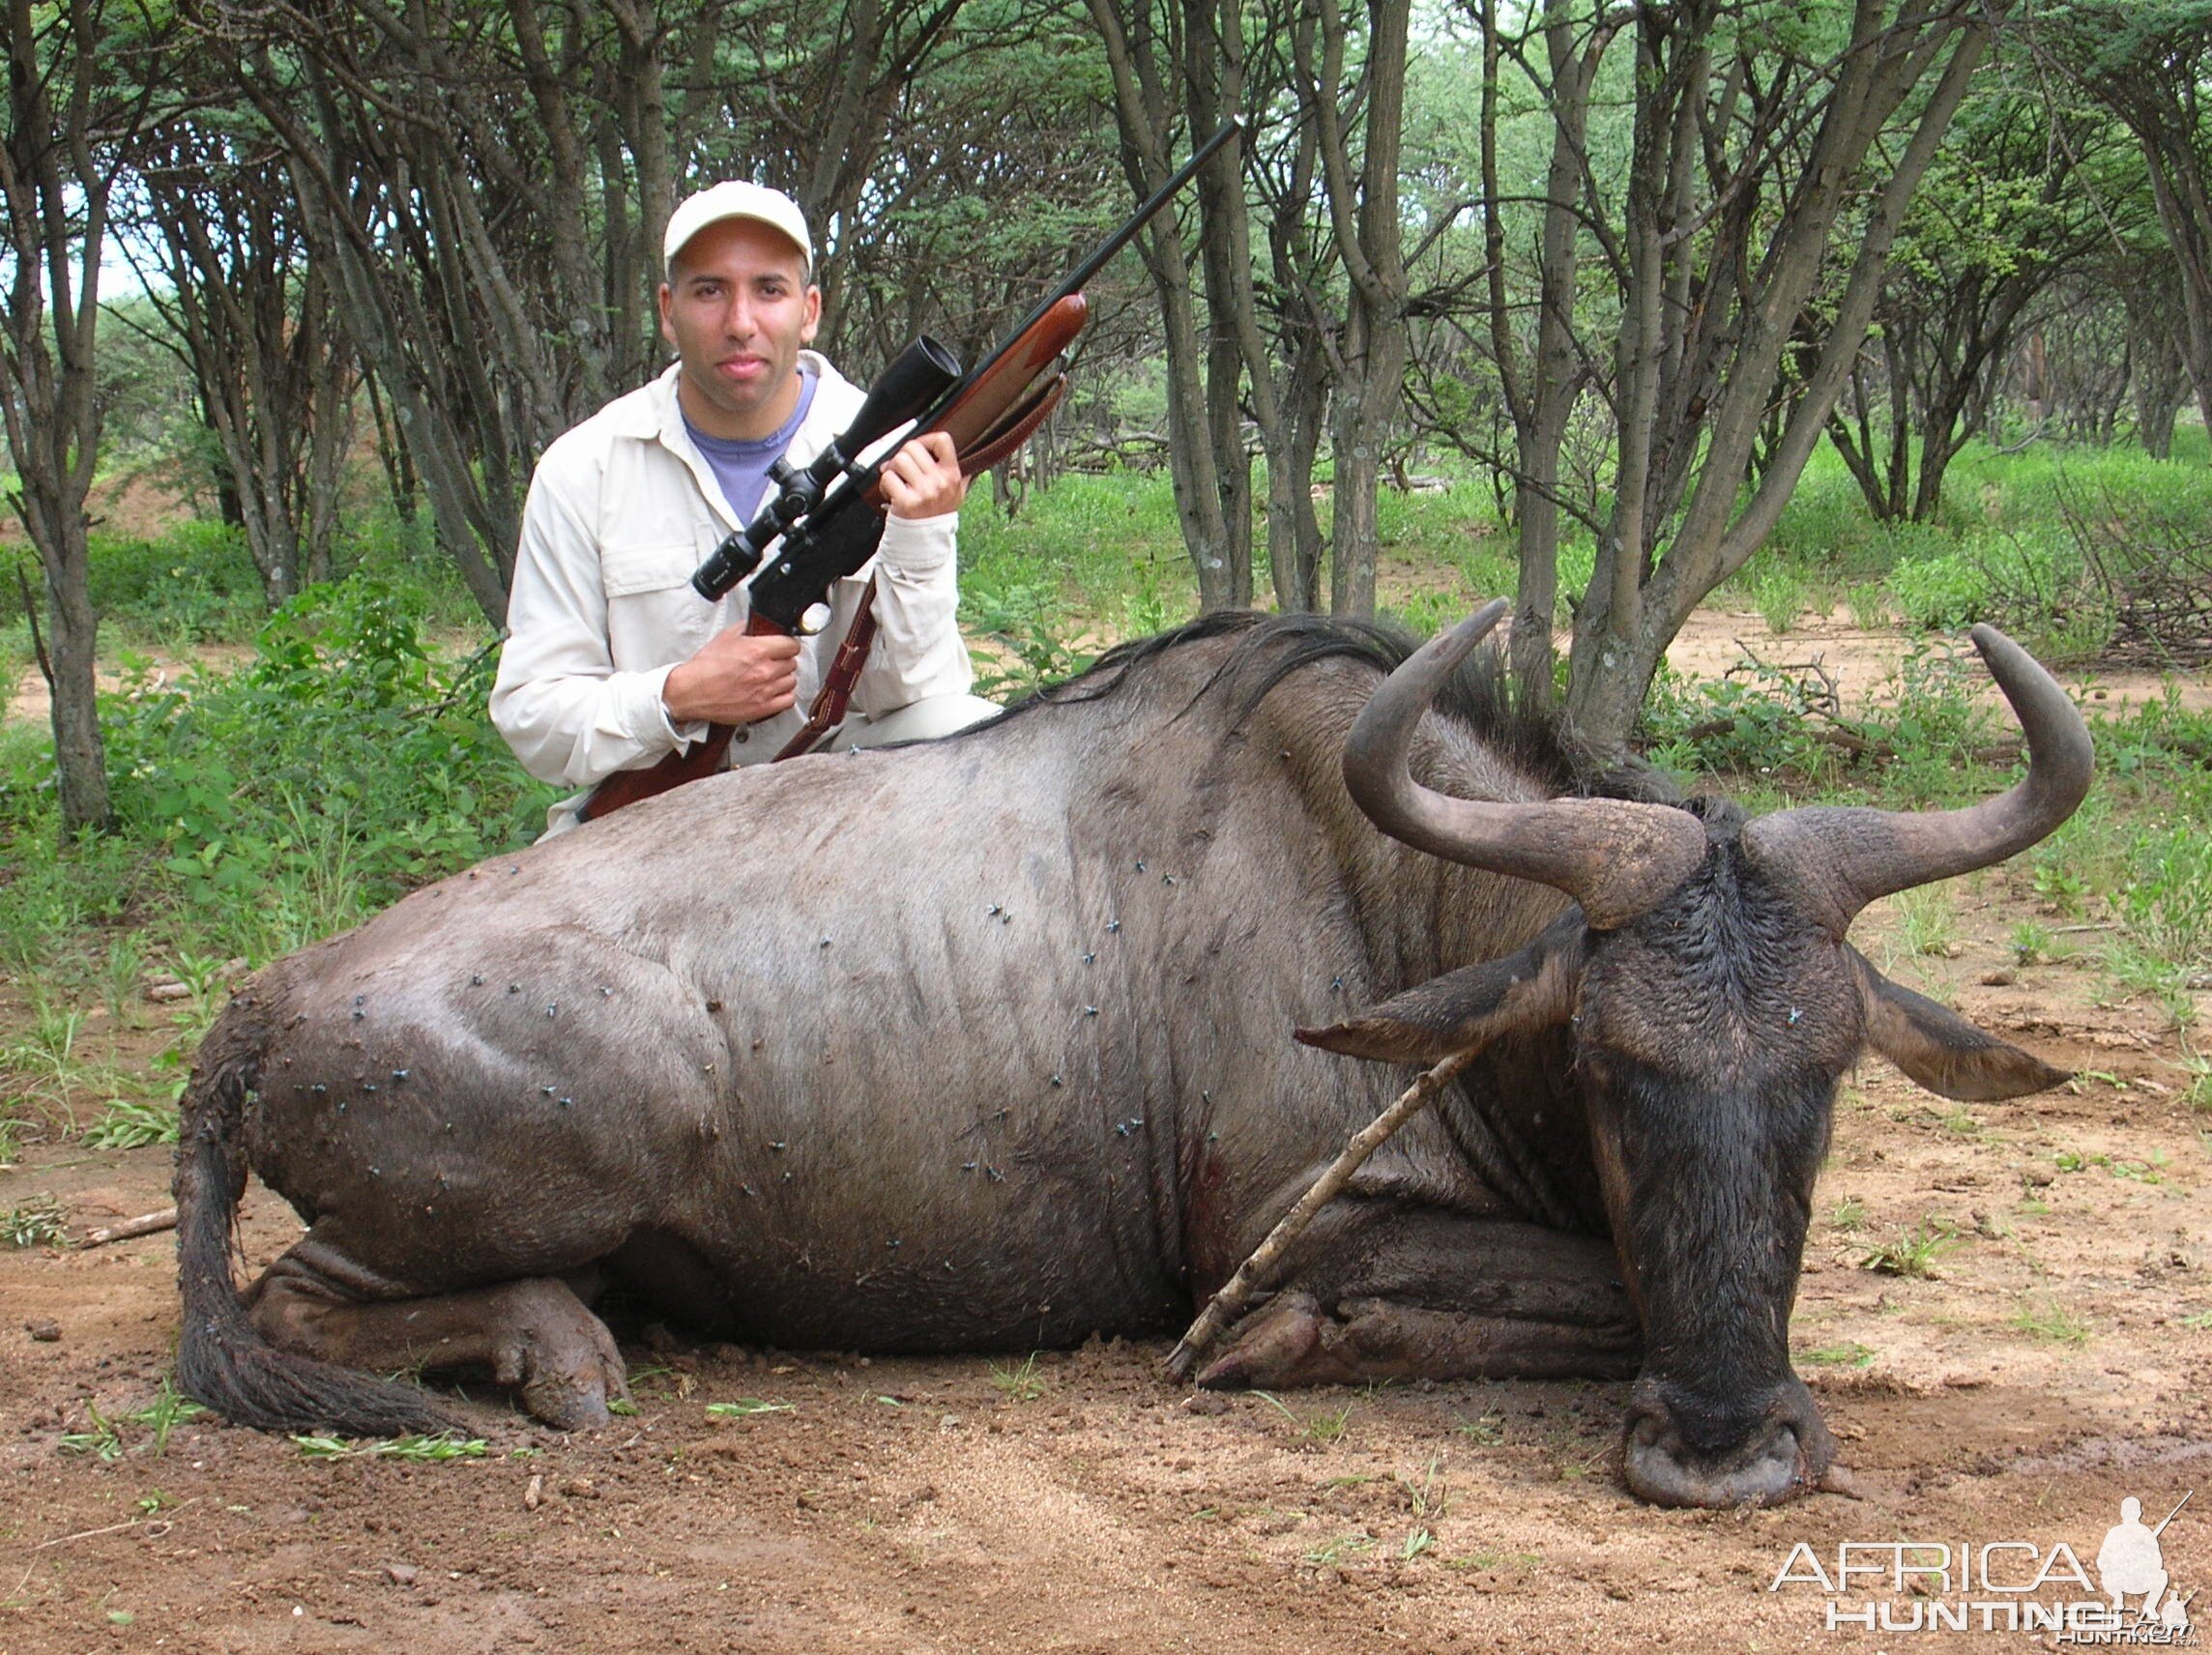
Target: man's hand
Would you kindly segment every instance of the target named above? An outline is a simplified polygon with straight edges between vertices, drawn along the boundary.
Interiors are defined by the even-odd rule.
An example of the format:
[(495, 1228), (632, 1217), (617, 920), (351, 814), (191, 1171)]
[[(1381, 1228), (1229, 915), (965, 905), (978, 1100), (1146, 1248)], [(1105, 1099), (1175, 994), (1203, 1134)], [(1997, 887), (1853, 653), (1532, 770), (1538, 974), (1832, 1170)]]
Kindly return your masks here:
[(741, 627), (730, 627), (714, 635), (692, 657), (671, 669), (664, 682), (662, 699), (672, 724), (702, 720), (742, 726), (770, 717), (795, 705), (800, 639), (783, 635), (749, 635)]
[(968, 480), (960, 471), (954, 445), (949, 433), (936, 430), (909, 441), (884, 465), (877, 484), (891, 517), (913, 519), (938, 515), (958, 510), (967, 492)]

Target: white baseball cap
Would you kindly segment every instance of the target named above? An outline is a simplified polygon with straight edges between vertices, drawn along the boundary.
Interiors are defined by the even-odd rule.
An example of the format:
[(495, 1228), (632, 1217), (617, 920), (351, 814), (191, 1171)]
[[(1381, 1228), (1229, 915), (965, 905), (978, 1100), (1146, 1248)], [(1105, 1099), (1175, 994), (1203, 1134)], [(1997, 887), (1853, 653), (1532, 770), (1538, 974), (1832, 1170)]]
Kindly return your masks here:
[(810, 273), (812, 256), (810, 239), (804, 216), (790, 195), (745, 181), (725, 181), (696, 192), (681, 203), (669, 218), (664, 235), (664, 263), (672, 266), (683, 247), (700, 231), (713, 223), (732, 218), (747, 218), (769, 225), (796, 243)]

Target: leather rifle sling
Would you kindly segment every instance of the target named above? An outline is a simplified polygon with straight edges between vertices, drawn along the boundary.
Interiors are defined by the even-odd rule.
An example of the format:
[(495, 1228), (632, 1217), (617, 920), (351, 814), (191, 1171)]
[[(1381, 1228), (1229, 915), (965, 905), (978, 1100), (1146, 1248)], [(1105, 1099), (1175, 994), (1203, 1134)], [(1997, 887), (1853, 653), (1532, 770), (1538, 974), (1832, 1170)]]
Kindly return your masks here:
[(864, 667), (879, 627), (875, 613), (876, 580), (871, 574), (859, 613), (831, 662), (803, 725), (771, 762), (780, 762), (811, 750), (826, 736), (842, 725), (854, 687)]

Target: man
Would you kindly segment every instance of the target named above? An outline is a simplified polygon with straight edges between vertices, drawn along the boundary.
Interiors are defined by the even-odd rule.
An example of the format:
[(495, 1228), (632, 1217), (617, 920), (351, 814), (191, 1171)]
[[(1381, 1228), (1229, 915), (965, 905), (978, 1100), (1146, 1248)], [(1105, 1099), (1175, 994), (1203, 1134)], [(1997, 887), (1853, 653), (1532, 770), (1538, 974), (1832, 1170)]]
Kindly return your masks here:
[[(970, 659), (956, 628), (956, 516), (966, 489), (948, 438), (938, 432), (906, 443), (884, 469), (879, 490), (889, 510), (876, 558), (831, 592), (830, 623), (809, 639), (744, 635), (749, 599), (742, 586), (713, 605), (696, 596), (688, 577), (729, 532), (748, 524), (770, 489), (769, 468), (780, 458), (801, 467), (852, 420), (864, 396), (811, 349), (822, 310), (804, 218), (789, 196), (748, 183), (722, 183), (687, 198), (671, 218), (664, 239), (666, 278), (657, 291), (662, 334), (679, 359), (667, 372), (557, 439), (539, 461), (526, 506), (509, 608), (509, 634), (489, 705), (493, 721), (532, 774), (587, 790), (618, 769), (644, 768), (704, 737), (709, 722), (738, 725), (733, 763), (765, 762), (793, 735), (873, 582), (878, 633), (840, 746), (946, 735), (998, 710), (972, 695)], [(547, 837), (575, 826), (581, 793), (549, 812)]]

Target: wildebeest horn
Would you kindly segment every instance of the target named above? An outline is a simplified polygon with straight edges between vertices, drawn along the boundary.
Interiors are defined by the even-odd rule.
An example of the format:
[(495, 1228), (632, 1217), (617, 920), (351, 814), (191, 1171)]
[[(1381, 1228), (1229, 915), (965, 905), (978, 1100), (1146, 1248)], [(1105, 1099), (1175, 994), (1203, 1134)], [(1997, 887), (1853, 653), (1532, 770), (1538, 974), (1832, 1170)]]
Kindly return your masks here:
[(1510, 607), (1500, 598), (1422, 647), (1377, 690), (1349, 732), (1343, 764), (1350, 796), (1382, 831), (1408, 844), (1450, 860), (1549, 885), (1576, 898), (1591, 927), (1604, 931), (1629, 922), (1672, 891), (1703, 858), (1707, 842), (1702, 823), (1678, 808), (1622, 800), (1586, 798), (1496, 803), (1445, 796), (1413, 781), (1407, 763), (1415, 729), (1440, 687)]
[(1809, 807), (1775, 813), (1747, 827), (1743, 841), (1754, 857), (1784, 872), (1819, 922), (1840, 939), (1861, 908), (1884, 895), (1994, 864), (2039, 841), (2061, 825), (2081, 801), (2090, 781), (2094, 759), (2086, 724), (2068, 695), (2029, 653), (1991, 625), (1974, 626), (1969, 634), (2019, 720), (2028, 747), (2028, 774), (2005, 794), (1968, 808), (1941, 812), (1897, 813), (1856, 807)]

